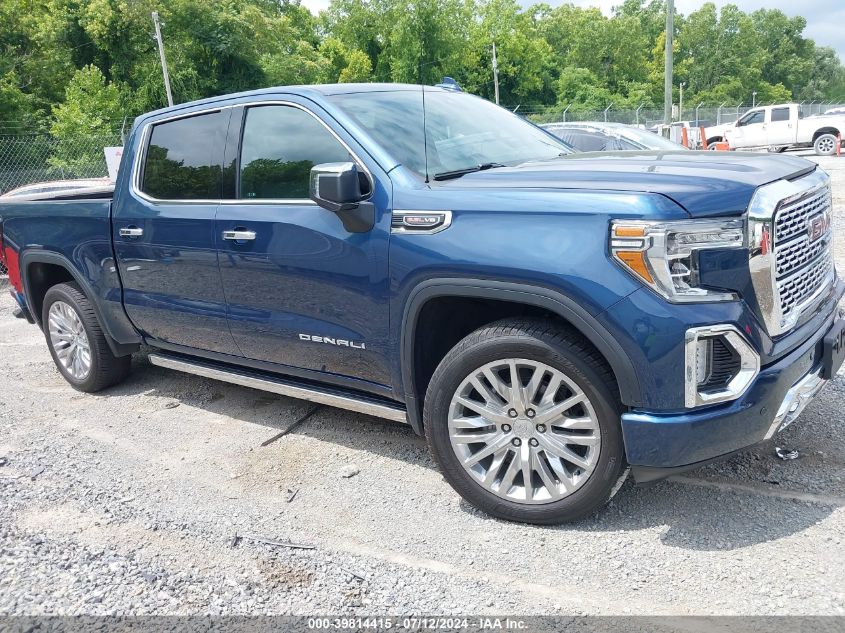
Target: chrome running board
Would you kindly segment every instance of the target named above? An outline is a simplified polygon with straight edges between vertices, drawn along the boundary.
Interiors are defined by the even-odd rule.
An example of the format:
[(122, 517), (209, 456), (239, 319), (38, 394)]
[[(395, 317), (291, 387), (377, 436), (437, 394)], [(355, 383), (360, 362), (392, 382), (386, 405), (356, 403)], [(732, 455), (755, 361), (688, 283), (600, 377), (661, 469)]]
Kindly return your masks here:
[(352, 394), (330, 387), (318, 387), (289, 378), (272, 376), (203, 361), (195, 361), (159, 353), (151, 353), (148, 358), (151, 364), (162, 367), (290, 397), (404, 423), (408, 423), (406, 411), (401, 405), (384, 402), (376, 397), (363, 394)]

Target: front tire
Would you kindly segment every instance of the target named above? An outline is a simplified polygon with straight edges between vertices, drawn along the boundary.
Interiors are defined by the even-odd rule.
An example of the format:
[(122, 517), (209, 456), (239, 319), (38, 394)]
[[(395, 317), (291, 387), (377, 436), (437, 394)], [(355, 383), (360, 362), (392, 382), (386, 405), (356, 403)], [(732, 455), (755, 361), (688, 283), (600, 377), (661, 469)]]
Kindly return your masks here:
[(839, 140), (837, 136), (829, 133), (818, 136), (814, 143), (814, 150), (817, 155), (826, 156), (830, 156), (836, 153), (837, 147)]
[(620, 425), (621, 405), (614, 376), (596, 350), (578, 334), (541, 320), (505, 320), (480, 328), (458, 343), (446, 356), (435, 371), (427, 391), (424, 410), (424, 423), (429, 447), (445, 478), (467, 502), (495, 517), (513, 521), (540, 524), (555, 524), (582, 518), (606, 503), (618, 486), (625, 464)]
[(122, 381), (129, 373), (131, 356), (115, 356), (109, 346), (91, 303), (76, 283), (68, 282), (51, 287), (45, 295), (42, 311), (42, 325), (49, 350), (60, 373), (75, 389), (85, 392), (96, 392)]

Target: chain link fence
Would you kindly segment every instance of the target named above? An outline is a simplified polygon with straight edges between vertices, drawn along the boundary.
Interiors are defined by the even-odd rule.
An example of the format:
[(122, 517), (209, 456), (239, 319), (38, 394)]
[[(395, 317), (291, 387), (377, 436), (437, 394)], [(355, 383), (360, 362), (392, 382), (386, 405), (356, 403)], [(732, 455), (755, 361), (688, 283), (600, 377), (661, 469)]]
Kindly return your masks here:
[[(48, 135), (41, 134), (19, 135), (0, 135), (0, 194), (28, 184), (46, 181), (106, 177), (108, 173), (103, 147), (122, 145), (121, 133), (116, 132), (95, 136), (83, 136), (67, 139), (61, 139)], [(0, 261), (0, 286), (8, 283), (8, 272), (4, 264)]]
[[(108, 176), (103, 147), (122, 145), (121, 131), (114, 131), (107, 134), (60, 139), (46, 134), (14, 135), (0, 135), (0, 194), (24, 185), (45, 181), (103, 177)], [(509, 108), (537, 123), (547, 123), (565, 121), (608, 121), (648, 127), (663, 123), (663, 108), (616, 109), (612, 107), (596, 110), (584, 109), (572, 104), (568, 107), (514, 106)], [(675, 118), (690, 122), (693, 127), (717, 125), (733, 122), (751, 109), (749, 104), (711, 106), (703, 104), (685, 105)], [(812, 102), (802, 104), (804, 117), (822, 114), (832, 108), (845, 108), (845, 104)]]
[(0, 136), (0, 194), (24, 185), (46, 181), (104, 177), (108, 175), (103, 147), (122, 145), (120, 132), (101, 135), (59, 139), (49, 135), (30, 135)]
[[(593, 121), (621, 123), (649, 127), (664, 123), (664, 109), (660, 108), (615, 109), (611, 107), (598, 110), (582, 109), (573, 105), (568, 107), (527, 107), (519, 106), (509, 108), (537, 123)], [(719, 125), (733, 122), (755, 107), (761, 107), (768, 104), (745, 105), (741, 104), (733, 105), (708, 106), (704, 104), (692, 105), (684, 104), (684, 108), (676, 113), (675, 120), (688, 121), (694, 127)], [(829, 110), (836, 108), (845, 108), (845, 104), (828, 102), (822, 103), (802, 103), (803, 117), (820, 115)]]

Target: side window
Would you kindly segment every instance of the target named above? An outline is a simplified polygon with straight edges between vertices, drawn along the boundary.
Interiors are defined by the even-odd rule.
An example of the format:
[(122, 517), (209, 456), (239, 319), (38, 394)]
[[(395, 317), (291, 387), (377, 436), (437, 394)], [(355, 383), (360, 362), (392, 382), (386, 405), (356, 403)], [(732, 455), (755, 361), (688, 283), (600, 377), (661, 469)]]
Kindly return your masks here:
[(740, 120), (740, 125), (743, 126), (764, 123), (765, 113), (762, 109), (758, 111), (750, 112), (741, 119)]
[(242, 139), (239, 186), (239, 197), (245, 199), (308, 199), (310, 169), (317, 164), (352, 160), (348, 151), (314, 116), (298, 108), (280, 105), (251, 107), (247, 110)]
[(789, 113), (789, 107), (783, 108), (776, 108), (772, 109), (771, 114), (771, 121), (774, 122), (785, 121), (789, 121), (790, 118)]
[(151, 197), (168, 200), (219, 199), (221, 195), (222, 171), (222, 157), (229, 114), (226, 110), (157, 124), (153, 126), (145, 156), (140, 190)]

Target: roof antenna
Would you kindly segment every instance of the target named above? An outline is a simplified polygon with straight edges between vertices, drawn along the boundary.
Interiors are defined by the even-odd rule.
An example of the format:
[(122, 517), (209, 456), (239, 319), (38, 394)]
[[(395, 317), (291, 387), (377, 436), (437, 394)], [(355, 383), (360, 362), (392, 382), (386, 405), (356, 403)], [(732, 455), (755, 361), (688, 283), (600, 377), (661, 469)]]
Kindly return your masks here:
[(426, 110), (425, 103), (425, 86), (423, 82), (423, 63), (422, 38), (420, 38), (421, 48), (420, 46), (419, 67), (419, 78), (422, 94), (422, 115), (423, 119), (424, 163), (425, 178), (424, 182), (427, 184), (430, 182), (429, 177), (428, 163), (427, 142)]
[(421, 84), (422, 94), (422, 106), (423, 122), (424, 144), (424, 153), (425, 175), (425, 183), (429, 184), (428, 156), (427, 149), (427, 136), (426, 117), (425, 94), (425, 86)]

